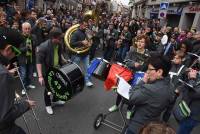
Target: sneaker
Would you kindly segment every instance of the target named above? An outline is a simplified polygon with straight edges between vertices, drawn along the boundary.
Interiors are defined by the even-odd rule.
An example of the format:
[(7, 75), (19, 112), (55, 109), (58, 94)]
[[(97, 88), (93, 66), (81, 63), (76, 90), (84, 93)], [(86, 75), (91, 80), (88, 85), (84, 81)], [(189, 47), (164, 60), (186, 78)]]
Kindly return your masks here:
[(37, 73), (35, 71), (33, 74), (33, 77), (37, 77)]
[(33, 89), (37, 88), (35, 86), (30, 84), (29, 86), (28, 84), (28, 88)]
[(118, 109), (117, 105), (115, 105), (109, 108), (109, 112), (113, 112), (117, 110)]
[(25, 95), (26, 93), (27, 92), (23, 89), (21, 93), (23, 94), (21, 95)]
[(132, 112), (128, 110), (127, 112), (127, 116), (126, 116), (128, 120), (131, 118)]
[(51, 106), (46, 106), (46, 110), (48, 114), (52, 115), (53, 114), (53, 110)]
[(86, 83), (87, 88), (88, 87), (92, 87), (93, 85), (93, 83), (89, 81), (87, 82)]
[(52, 104), (57, 105), (64, 105), (65, 103), (65, 101), (64, 101), (58, 100), (60, 101), (52, 102)]

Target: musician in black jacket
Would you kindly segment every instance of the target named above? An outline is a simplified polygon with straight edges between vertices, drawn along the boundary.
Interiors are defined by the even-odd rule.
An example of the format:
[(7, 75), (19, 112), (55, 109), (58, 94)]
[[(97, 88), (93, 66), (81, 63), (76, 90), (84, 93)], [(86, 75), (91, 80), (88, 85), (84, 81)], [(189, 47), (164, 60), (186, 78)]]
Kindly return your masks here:
[[(86, 21), (82, 21), (80, 24), (80, 26), (77, 31), (76, 31), (72, 34), (71, 41), (70, 40), (71, 45), (73, 48), (77, 47), (79, 48), (84, 46), (89, 47), (91, 46), (91, 41), (90, 43), (86, 34), (86, 30), (88, 27), (88, 23)], [(86, 71), (89, 66), (89, 51), (86, 51), (86, 52), (79, 54), (71, 52), (71, 60), (77, 64), (80, 64), (78, 63), (82, 62), (84, 66), (84, 70), (86, 73)], [(85, 83), (87, 87), (92, 87), (93, 85), (93, 83), (91, 82), (89, 77), (87, 73), (85, 75)]]
[[(50, 39), (44, 42), (39, 46), (38, 47), (36, 51), (36, 63), (38, 75), (39, 84), (44, 85), (44, 78), (46, 77), (45, 72), (51, 67), (56, 67), (56, 68), (62, 65), (64, 60), (62, 57), (61, 37), (62, 33), (61, 29), (57, 28), (54, 27), (50, 32)], [(44, 93), (44, 97), (46, 108), (47, 113), (49, 114), (53, 114), (53, 111), (51, 105), (51, 100), (49, 95), (48, 94), (47, 89), (45, 89)], [(66, 102), (61, 101), (57, 101), (55, 97), (53, 97), (53, 101), (57, 104), (62, 105)]]
[(18, 118), (27, 111), (29, 110), (29, 108), (35, 105), (35, 102), (30, 100), (22, 101), (18, 104), (14, 103), (15, 96), (15, 92), (16, 86), (14, 78), (6, 67), (9, 63), (11, 59), (13, 59), (16, 55), (18, 51), (19, 45), (22, 41), (22, 36), (17, 32), (13, 30), (6, 28), (0, 28), (0, 133), (3, 134), (25, 134), (24, 130), (15, 124), (15, 120)]

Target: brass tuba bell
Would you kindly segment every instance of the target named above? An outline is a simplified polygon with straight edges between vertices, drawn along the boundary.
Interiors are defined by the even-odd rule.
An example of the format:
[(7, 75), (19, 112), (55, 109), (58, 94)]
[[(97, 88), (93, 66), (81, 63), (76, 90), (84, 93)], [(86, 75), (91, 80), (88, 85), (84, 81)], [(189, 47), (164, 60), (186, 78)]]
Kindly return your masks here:
[[(68, 49), (73, 52), (79, 54), (84, 53), (88, 51), (89, 51), (90, 47), (90, 46), (77, 47), (75, 48), (71, 47), (70, 42), (72, 34), (78, 29), (80, 25), (78, 24), (76, 24), (72, 26), (66, 31), (64, 38), (64, 41)], [(84, 20), (87, 21), (90, 19), (92, 19), (96, 21), (97, 21), (97, 17), (96, 12), (95, 10), (89, 10), (85, 12), (84, 15)]]

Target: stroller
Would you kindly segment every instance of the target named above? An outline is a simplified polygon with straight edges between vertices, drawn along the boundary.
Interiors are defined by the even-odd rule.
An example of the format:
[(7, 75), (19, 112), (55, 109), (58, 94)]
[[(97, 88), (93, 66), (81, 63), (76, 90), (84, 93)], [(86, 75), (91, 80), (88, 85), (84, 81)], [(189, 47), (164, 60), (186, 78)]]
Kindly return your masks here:
[(120, 104), (119, 105), (119, 111), (118, 109), (121, 118), (123, 122), (123, 125), (121, 126), (107, 119), (107, 117), (113, 113), (113, 112), (102, 113), (98, 114), (94, 121), (94, 129), (96, 130), (102, 125), (108, 126), (109, 127), (117, 131), (122, 134), (124, 134), (126, 130), (127, 126), (127, 122), (124, 115), (122, 110), (123, 110), (124, 103), (125, 104), (127, 104), (127, 100), (129, 99), (129, 95), (128, 95), (130, 88), (131, 90), (131, 85), (128, 84), (122, 77), (118, 76), (117, 75), (118, 80), (117, 93), (122, 96), (122, 100)]

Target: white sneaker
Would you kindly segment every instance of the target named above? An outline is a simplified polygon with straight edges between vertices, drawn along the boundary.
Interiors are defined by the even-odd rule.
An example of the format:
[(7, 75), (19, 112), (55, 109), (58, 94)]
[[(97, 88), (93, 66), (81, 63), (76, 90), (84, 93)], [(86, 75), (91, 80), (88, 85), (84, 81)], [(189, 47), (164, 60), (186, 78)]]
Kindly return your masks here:
[(64, 101), (58, 100), (60, 101), (52, 102), (52, 104), (57, 105), (64, 105), (65, 103), (65, 101)]
[(30, 84), (29, 86), (28, 84), (28, 88), (33, 89), (37, 88), (35, 86)]
[(23, 94), (21, 95), (25, 95), (26, 93), (24, 89), (23, 89), (21, 93)]
[(51, 106), (46, 106), (46, 110), (48, 114), (52, 115), (53, 114), (53, 110)]
[(89, 81), (87, 82), (86, 83), (87, 88), (88, 87), (92, 87), (93, 85), (93, 83)]
[(33, 77), (37, 77), (37, 73), (35, 71), (33, 74)]

